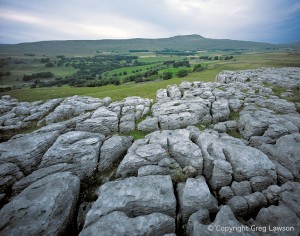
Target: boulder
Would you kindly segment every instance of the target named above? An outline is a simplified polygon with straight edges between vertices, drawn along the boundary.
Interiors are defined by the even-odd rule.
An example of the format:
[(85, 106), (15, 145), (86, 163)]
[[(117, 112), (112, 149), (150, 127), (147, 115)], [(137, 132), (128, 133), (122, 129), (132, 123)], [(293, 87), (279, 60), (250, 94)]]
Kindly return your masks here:
[(74, 164), (73, 167), (73, 171), (82, 178), (89, 176), (93, 174), (97, 167), (101, 145), (105, 138), (102, 134), (97, 134), (81, 131), (71, 131), (60, 136), (49, 150), (45, 153), (39, 166), (39, 168), (43, 168), (62, 163)]
[(275, 145), (273, 145), (265, 144), (260, 147), (260, 151), (261, 150), (265, 153), (271, 158), (275, 160), (280, 164), (289, 170), (293, 175), (295, 179), (299, 181), (300, 179), (300, 159), (299, 155), (300, 151), (300, 134), (298, 133), (296, 134), (290, 134), (282, 137), (277, 140)]
[(170, 85), (168, 86), (167, 87), (167, 91), (168, 97), (172, 100), (180, 100), (182, 96), (181, 92), (177, 85)]
[(14, 183), (24, 177), (23, 173), (20, 170), (18, 166), (12, 163), (3, 163), (5, 164), (0, 164), (0, 193), (5, 193), (11, 188)]
[(147, 117), (147, 118), (138, 124), (137, 129), (144, 132), (152, 132), (158, 130), (159, 130), (158, 121), (157, 117)]
[(37, 131), (32, 133), (18, 136), (9, 140), (9, 141), (0, 144), (0, 164), (8, 162), (15, 164), (19, 167), (22, 172), (26, 175), (30, 174), (32, 171), (36, 170), (42, 159), (43, 155), (55, 141), (58, 137), (60, 135), (60, 131), (40, 132)]
[(170, 129), (170, 130), (182, 128), (200, 123), (211, 123), (210, 106), (210, 102), (206, 100), (199, 98), (193, 98), (195, 99), (179, 100), (174, 100), (167, 102), (163, 102), (155, 103), (152, 107), (152, 112), (153, 116), (158, 118), (159, 123), (161, 129)]
[(268, 138), (268, 143), (275, 142), (278, 138), (287, 134), (298, 133), (299, 131), (298, 127), (288, 120), (273, 112), (272, 110), (264, 108), (258, 108), (254, 106), (250, 105), (242, 110), (239, 115), (239, 118), (237, 122), (238, 128), (240, 133), (244, 138), (248, 140), (254, 136), (262, 136)]
[[(293, 236), (293, 235), (298, 236), (299, 234), (300, 228), (300, 224), (299, 219), (295, 213), (292, 210), (287, 207), (282, 205), (276, 206), (272, 205), (267, 208), (262, 208), (257, 215), (256, 219), (255, 220), (255, 225), (263, 227), (268, 226), (267, 231), (269, 234), (277, 230), (273, 230), (274, 228), (279, 227), (285, 227), (290, 230), (287, 231), (289, 232), (283, 231), (285, 232), (279, 232), (279, 235), (288, 235), (286, 234)], [(293, 228), (288, 228), (288, 227), (292, 227)]]
[(197, 170), (192, 166), (188, 166), (184, 167), (182, 171), (183, 171), (183, 172), (187, 177), (192, 178), (197, 176)]
[(236, 181), (241, 181), (249, 179), (256, 176), (265, 176), (269, 177), (275, 181), (277, 177), (274, 165), (265, 154), (258, 150), (254, 148), (248, 146), (236, 145), (232, 144), (232, 145), (224, 147), (223, 151), (227, 159), (230, 163), (232, 167), (233, 171), (233, 176)]
[(159, 213), (154, 213), (146, 215), (134, 217), (129, 217), (123, 212), (115, 211), (104, 216), (93, 224), (85, 228), (80, 232), (79, 236), (98, 236), (100, 231), (102, 235), (112, 235), (116, 236), (131, 235), (164, 235), (175, 232), (175, 221), (172, 217)]
[(158, 166), (156, 165), (148, 165), (146, 166), (142, 166), (142, 167), (138, 169), (138, 175), (139, 177), (143, 176), (156, 175), (170, 175), (172, 174), (172, 170), (171, 172), (170, 168)]
[(196, 212), (192, 214), (189, 218), (186, 228), (186, 234), (189, 235), (193, 235), (195, 230), (199, 224), (201, 224), (206, 225), (210, 223), (210, 219), (209, 212), (207, 209), (203, 209), (201, 208)]
[[(253, 235), (252, 232), (248, 232), (247, 230), (243, 230), (241, 229), (246, 229), (246, 226), (240, 223), (235, 217), (232, 211), (229, 206), (223, 206), (220, 210), (216, 216), (215, 221), (209, 225), (206, 225), (202, 223), (197, 221), (197, 219), (190, 219), (194, 221), (188, 224), (189, 228), (187, 229), (188, 235), (193, 236), (204, 235), (208, 236), (219, 235), (225, 236), (230, 234), (248, 236)], [(232, 232), (228, 232), (231, 228)], [(225, 229), (229, 230), (226, 232)]]
[(247, 201), (248, 205), (248, 213), (251, 215), (256, 215), (260, 209), (267, 206), (267, 200), (263, 193), (259, 192), (256, 192), (244, 197)]
[(268, 186), (276, 183), (276, 180), (274, 180), (267, 176), (255, 176), (250, 179), (250, 181), (253, 192), (261, 192), (268, 187)]
[(232, 168), (230, 163), (224, 160), (217, 159), (219, 160), (213, 160), (213, 168), (212, 170), (211, 177), (209, 180), (209, 184), (214, 190), (218, 190), (224, 186), (225, 186), (229, 185), (232, 181), (232, 172), (233, 174)]
[(1, 235), (38, 235), (42, 234), (49, 235), (61, 235), (71, 231), (72, 229), (68, 228), (74, 215), (80, 188), (80, 181), (78, 177), (68, 172), (61, 172), (46, 177), (32, 184), (25, 189), (10, 202), (3, 207), (0, 211), (1, 218), (0, 223)]
[(238, 217), (243, 217), (247, 215), (249, 210), (248, 207), (248, 203), (246, 198), (241, 196), (233, 196), (227, 203), (227, 204), (231, 209), (234, 214)]
[(121, 158), (126, 154), (127, 150), (131, 145), (133, 141), (133, 137), (119, 136), (115, 135), (110, 138), (104, 142), (101, 148), (100, 153), (100, 160), (98, 165), (98, 169), (100, 172), (104, 172), (111, 168), (116, 162), (120, 161)]
[(229, 119), (230, 112), (228, 100), (224, 99), (219, 99), (214, 102), (213, 102), (211, 111), (212, 113), (213, 122), (216, 123), (220, 122), (221, 121), (225, 121)]
[(208, 187), (204, 178), (200, 177), (196, 179), (190, 178), (184, 183), (179, 183), (177, 189), (180, 209), (179, 209), (182, 219), (183, 223), (187, 222), (190, 216), (201, 208), (209, 210), (211, 212), (216, 212), (218, 208), (218, 204), (217, 201), (211, 193)]
[(180, 142), (170, 140), (169, 143), (169, 151), (173, 159), (179, 164), (181, 168), (183, 168), (187, 166), (191, 166), (195, 168), (197, 171), (197, 175), (201, 175), (202, 174), (203, 164), (203, 158), (202, 153), (200, 148), (190, 140), (186, 139), (187, 140), (178, 141)]
[(167, 157), (167, 153), (163, 147), (162, 149), (162, 146), (158, 144), (148, 144), (140, 147), (136, 150), (136, 154), (140, 157), (154, 163), (157, 163), (163, 159)]
[(221, 188), (218, 194), (219, 194), (219, 199), (220, 199), (222, 203), (226, 204), (231, 198), (235, 196), (234, 192), (232, 190), (229, 186), (225, 186)]
[(105, 107), (99, 107), (93, 114), (91, 118), (77, 124), (76, 129), (77, 130), (90, 132), (99, 133), (106, 135), (116, 132), (118, 132), (119, 127), (118, 126), (119, 121), (119, 117), (118, 113), (112, 111)]
[(72, 172), (73, 169), (74, 171), (74, 164), (62, 163), (54, 165), (45, 168), (41, 168), (35, 171), (34, 171), (30, 174), (14, 183), (12, 187), (12, 196), (18, 195), (18, 194), (30, 185), (45, 177), (53, 174), (59, 172), (66, 172), (64, 171)]
[(71, 97), (65, 99), (60, 105), (56, 107), (54, 111), (51, 113), (45, 118), (46, 124), (56, 123), (57, 122), (69, 119), (82, 114), (88, 111), (92, 111), (95, 110), (100, 107), (105, 105), (107, 101), (107, 99), (103, 99), (103, 100), (97, 98), (87, 97), (76, 96), (78, 95)]
[(240, 196), (246, 196), (252, 193), (252, 191), (251, 186), (249, 181), (244, 181), (238, 182), (234, 181), (231, 185), (231, 188), (235, 195)]
[(135, 130), (135, 115), (133, 114), (127, 114), (123, 116), (122, 116), (120, 120), (119, 128), (119, 132), (124, 133), (128, 133), (134, 130)]
[[(152, 140), (151, 136), (157, 133), (155, 132), (148, 136), (143, 139), (136, 140), (133, 144), (128, 150), (127, 154), (121, 162), (118, 168), (117, 172), (117, 176), (124, 177), (132, 175), (137, 175), (139, 168), (143, 166), (152, 165), (158, 165), (163, 159), (168, 158), (168, 153), (163, 145), (168, 146), (158, 140), (162, 140), (162, 136), (165, 137), (159, 133), (156, 137), (158, 138)], [(166, 141), (167, 144), (167, 140)]]
[(99, 189), (97, 193), (99, 197), (93, 205), (91, 210), (87, 213), (86, 221), (84, 227), (84, 229), (95, 223), (104, 216), (115, 211), (121, 211), (127, 214), (128, 217), (133, 217), (151, 214), (152, 213), (161, 213), (169, 216), (175, 219), (176, 201), (174, 194), (172, 182), (170, 176), (144, 176), (142, 177), (132, 177), (122, 180), (104, 183)]

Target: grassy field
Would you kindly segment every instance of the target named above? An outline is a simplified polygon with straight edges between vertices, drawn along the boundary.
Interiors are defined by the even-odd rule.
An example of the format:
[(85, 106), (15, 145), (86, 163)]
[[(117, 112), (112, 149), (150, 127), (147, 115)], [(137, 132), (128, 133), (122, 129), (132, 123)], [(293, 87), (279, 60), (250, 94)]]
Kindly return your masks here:
[[(46, 68), (45, 63), (40, 63), (32, 60), (28, 60), (28, 58), (27, 57), (26, 63), (15, 64), (13, 63), (3, 69), (0, 70), (4, 72), (9, 71), (11, 72), (11, 76), (7, 77), (3, 77), (1, 84), (9, 85), (13, 85), (17, 83), (23, 83), (22, 79), (24, 74), (30, 74), (47, 71), (48, 72), (52, 72), (57, 77), (64, 77), (68, 75), (70, 75), (78, 71), (71, 66), (67, 67), (63, 65), (59, 67), (58, 66), (52, 67), (47, 67)], [(25, 58), (23, 57), (22, 56), (21, 60)]]
[(181, 78), (174, 78), (170, 80), (149, 82), (145, 83), (131, 83), (123, 84), (118, 86), (112, 85), (100, 87), (88, 88), (89, 87), (78, 88), (65, 86), (65, 87), (38, 88), (34, 89), (21, 89), (8, 92), (0, 93), (0, 96), (7, 94), (17, 98), (20, 101), (31, 101), (44, 100), (53, 98), (64, 97), (75, 95), (90, 96), (101, 98), (108, 96), (112, 98), (113, 101), (117, 101), (129, 96), (138, 96), (155, 99), (156, 91), (161, 88), (165, 88), (171, 84), (179, 84), (183, 81), (203, 81), (205, 82), (214, 81), (217, 74), (223, 70), (230, 70), (253, 69), (263, 67), (272, 67), (295, 66), (300, 67), (300, 54), (284, 52), (280, 52), (276, 53), (263, 53), (243, 54), (235, 56), (235, 60), (225, 61), (217, 61), (203, 62), (203, 64), (208, 64), (208, 68), (206, 71), (194, 73), (190, 73), (187, 77)]
[[(116, 69), (103, 73), (102, 76), (104, 76), (108, 78), (111, 77), (113, 77), (114, 74), (117, 74), (122, 73), (126, 71), (128, 73), (125, 75), (121, 75), (117, 77), (119, 78), (123, 78), (128, 76), (133, 75), (137, 73), (141, 73), (145, 72), (150, 69), (156, 69), (161, 66), (162, 66), (162, 63), (154, 63), (150, 65), (137, 66), (127, 67), (125, 67)], [(138, 69), (138, 72), (133, 73), (133, 71), (137, 71)]]

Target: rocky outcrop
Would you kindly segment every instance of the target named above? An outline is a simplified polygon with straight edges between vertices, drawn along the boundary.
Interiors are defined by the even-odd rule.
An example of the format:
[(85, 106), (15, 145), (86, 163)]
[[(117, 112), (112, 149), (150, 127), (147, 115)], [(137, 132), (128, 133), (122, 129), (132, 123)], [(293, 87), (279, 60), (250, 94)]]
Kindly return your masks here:
[[(162, 229), (165, 225), (168, 232), (175, 232), (174, 221), (176, 210), (176, 201), (171, 179), (169, 176), (146, 176), (144, 177), (133, 177), (122, 180), (110, 182), (106, 183), (99, 188), (98, 195), (99, 197), (90, 210), (87, 215), (82, 235), (93, 233), (97, 229), (106, 228), (103, 222), (109, 222), (119, 215), (125, 224), (133, 223), (133, 225), (139, 225), (147, 219), (149, 220), (144, 230), (150, 230), (151, 234), (157, 231), (163, 231)], [(150, 225), (157, 221), (160, 217), (163, 221), (152, 229)], [(132, 230), (133, 234), (137, 234), (139, 229), (140, 228), (134, 226), (133, 228), (123, 230)], [(157, 213), (158, 218), (153, 218)], [(136, 217), (130, 220), (128, 217)], [(108, 232), (113, 229), (107, 228)]]
[(80, 236), (91, 235), (95, 236), (99, 235), (99, 232), (104, 235), (159, 235), (166, 235), (169, 233), (174, 233), (175, 225), (175, 221), (172, 217), (159, 213), (153, 213), (148, 215), (138, 216), (133, 218), (128, 216), (123, 212), (115, 211), (103, 217), (98, 221), (94, 224), (86, 228), (79, 234)]
[(148, 135), (143, 139), (137, 140), (128, 151), (127, 155), (123, 159), (120, 164), (117, 171), (117, 176), (126, 177), (139, 172), (139, 169), (149, 165), (159, 165), (165, 168), (157, 168), (154, 172), (158, 174), (173, 173), (177, 171), (182, 172), (182, 169), (188, 166), (194, 167), (199, 175), (202, 173), (203, 161), (202, 153), (199, 147), (191, 141), (191, 133), (187, 130), (178, 130), (170, 131), (166, 130), (161, 132), (159, 130)]
[[(197, 217), (191, 217), (188, 224), (188, 230), (187, 228), (188, 235), (194, 236), (199, 235), (216, 235), (216, 231), (218, 236), (219, 235), (228, 235), (229, 232), (224, 231), (226, 226), (228, 230), (234, 230), (230, 233), (238, 234), (239, 235), (254, 235), (250, 232), (244, 231), (241, 230), (242, 227), (246, 228), (246, 226), (239, 222), (234, 215), (231, 209), (227, 206), (223, 206), (218, 213), (215, 219), (215, 221), (208, 225), (205, 225), (203, 221), (203, 215), (200, 219)], [(220, 229), (225, 228), (222, 230)]]
[(42, 159), (43, 154), (47, 151), (59, 136), (61, 132), (57, 131), (52, 131), (48, 132), (36, 132), (29, 134), (19, 136), (9, 140), (9, 141), (4, 143), (0, 143), (0, 163), (5, 163), (10, 162), (16, 164), (25, 175), (29, 174), (33, 171), (37, 169)]
[(71, 223), (72, 218), (74, 215), (79, 194), (80, 183), (79, 178), (68, 172), (60, 172), (41, 179), (27, 187), (17, 196), (0, 210), (1, 218), (0, 223), (1, 235), (37, 235), (41, 234), (50, 235), (57, 235), (65, 233), (72, 229), (66, 227)]
[(62, 163), (66, 163), (73, 167), (69, 169), (75, 173), (82, 178), (89, 176), (93, 174), (97, 167), (101, 145), (105, 138), (103, 135), (91, 133), (80, 131), (74, 131), (63, 134), (56, 141), (48, 150), (43, 156), (40, 164), (38, 168), (43, 168)]
[(187, 179), (186, 183), (180, 183), (177, 188), (180, 208), (180, 212), (183, 223), (187, 223), (189, 216), (196, 212), (201, 208), (206, 209), (211, 212), (217, 212), (218, 206), (217, 200), (214, 197), (210, 192), (205, 180), (203, 177), (200, 177), (196, 179), (190, 179), (192, 178)]
[(74, 96), (64, 100), (58, 107), (56, 107), (54, 111), (45, 118), (46, 125), (47, 124), (49, 124), (69, 119), (76, 116), (88, 111), (92, 111), (104, 105), (108, 105), (111, 102), (109, 98), (100, 99), (89, 97), (85, 97), (83, 98), (79, 96)]
[[(60, 235), (65, 234), (82, 235), (136, 235), (227, 235), (226, 228), (231, 227), (231, 234), (260, 235), (255, 227), (292, 227), (291, 235), (298, 235), (300, 231), (299, 142), (300, 117), (297, 90), (299, 93), (300, 70), (296, 68), (265, 69), (220, 72), (215, 83), (193, 82), (184, 82), (179, 85), (172, 85), (158, 91), (156, 101), (138, 97), (131, 97), (113, 103), (110, 98), (98, 98), (74, 96), (68, 98), (34, 102), (22, 102), (5, 95), (0, 101), (0, 133), (2, 141), (11, 138), (0, 145), (0, 235)], [(135, 140), (129, 136), (130, 132), (146, 136)], [(25, 132), (38, 127), (39, 129), (27, 134), (16, 134), (20, 131)]]
[(132, 137), (122, 136), (112, 136), (112, 137), (105, 141), (101, 147), (99, 164), (98, 165), (98, 169), (100, 172), (104, 172), (110, 169), (115, 163), (119, 162), (133, 142), (133, 138)]

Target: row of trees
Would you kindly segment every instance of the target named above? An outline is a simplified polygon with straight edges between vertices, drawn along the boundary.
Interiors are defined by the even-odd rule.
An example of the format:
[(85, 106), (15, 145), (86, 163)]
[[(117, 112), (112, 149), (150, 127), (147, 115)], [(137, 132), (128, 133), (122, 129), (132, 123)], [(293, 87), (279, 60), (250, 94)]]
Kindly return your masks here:
[(38, 72), (40, 73), (36, 73), (29, 75), (24, 74), (23, 77), (23, 81), (25, 81), (25, 82), (33, 80), (39, 78), (50, 78), (54, 77), (54, 74), (50, 72)]

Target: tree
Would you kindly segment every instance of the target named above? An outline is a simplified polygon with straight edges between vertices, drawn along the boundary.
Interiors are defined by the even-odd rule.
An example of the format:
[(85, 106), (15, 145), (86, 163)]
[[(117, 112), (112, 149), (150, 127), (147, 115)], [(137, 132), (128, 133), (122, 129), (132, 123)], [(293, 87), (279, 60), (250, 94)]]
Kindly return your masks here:
[(172, 78), (173, 77), (173, 73), (171, 72), (163, 72), (162, 78), (164, 79), (162, 80), (168, 80)]
[(180, 70), (176, 73), (176, 75), (179, 79), (180, 78), (184, 77), (188, 75), (189, 71), (185, 69), (182, 69)]
[(202, 66), (200, 65), (202, 64), (198, 64), (194, 66), (193, 71), (194, 72), (199, 72), (203, 70)]
[(49, 62), (44, 65), (47, 67), (54, 67), (54, 64), (51, 62)]
[(219, 58), (220, 57), (216, 56), (215, 55), (214, 60), (219, 60)]

